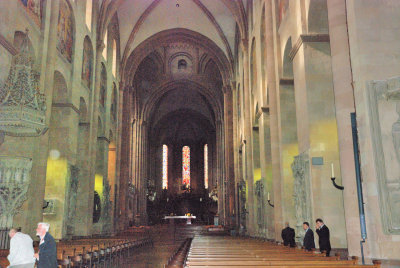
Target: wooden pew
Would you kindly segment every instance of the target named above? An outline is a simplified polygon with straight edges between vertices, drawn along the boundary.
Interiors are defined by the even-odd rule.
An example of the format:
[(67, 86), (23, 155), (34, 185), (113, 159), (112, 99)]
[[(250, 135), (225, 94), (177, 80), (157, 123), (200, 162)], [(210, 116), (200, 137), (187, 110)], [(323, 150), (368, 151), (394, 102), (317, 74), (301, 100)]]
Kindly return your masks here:
[[(354, 257), (350, 260), (340, 260), (340, 256), (331, 257), (327, 257), (322, 254), (316, 254), (312, 252), (308, 252), (301, 249), (284, 247), (270, 242), (248, 239), (240, 239), (232, 237), (206, 237), (198, 236), (194, 238), (185, 262), (185, 267), (197, 268), (198, 267), (229, 267), (227, 268), (241, 267), (299, 267), (303, 268), (308, 267), (316, 268), (347, 267), (357, 268), (366, 266), (358, 265), (358, 258)], [(374, 265), (368, 266), (376, 268), (380, 267), (380, 262), (374, 262)]]

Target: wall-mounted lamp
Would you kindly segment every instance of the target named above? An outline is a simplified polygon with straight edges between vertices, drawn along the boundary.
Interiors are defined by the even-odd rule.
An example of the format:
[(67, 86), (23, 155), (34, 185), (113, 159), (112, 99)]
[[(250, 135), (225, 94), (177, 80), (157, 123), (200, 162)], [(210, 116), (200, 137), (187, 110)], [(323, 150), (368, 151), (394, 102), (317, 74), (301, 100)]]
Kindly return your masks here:
[(271, 203), (269, 191), (267, 197), (268, 204), (272, 207), (274, 207), (274, 204)]
[(331, 165), (331, 179), (334, 187), (340, 190), (344, 190), (344, 187), (337, 184), (336, 185), (335, 178), (336, 180), (334, 173), (334, 166), (332, 162)]

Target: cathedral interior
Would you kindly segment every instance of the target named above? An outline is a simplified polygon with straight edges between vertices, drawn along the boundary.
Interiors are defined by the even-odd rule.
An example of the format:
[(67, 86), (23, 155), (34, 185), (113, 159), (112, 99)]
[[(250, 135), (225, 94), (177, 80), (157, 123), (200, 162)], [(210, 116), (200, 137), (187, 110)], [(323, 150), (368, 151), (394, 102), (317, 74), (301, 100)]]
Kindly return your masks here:
[[(17, 227), (35, 239), (35, 229), (38, 222), (49, 222), (51, 235), (58, 241), (98, 237), (113, 237), (130, 230), (161, 230), (170, 223), (165, 216), (194, 216), (191, 229), (218, 226), (231, 236), (269, 241), (282, 241), (281, 232), (287, 222), (296, 232), (296, 242), (300, 247), (304, 237), (303, 222), (309, 222), (311, 229), (315, 229), (315, 220), (321, 217), (330, 229), (332, 249), (350, 256), (357, 256), (368, 264), (380, 259), (383, 267), (400, 267), (400, 1), (382, 0), (0, 0), (0, 240), (5, 239), (10, 228)], [(0, 242), (0, 248), (7, 249), (7, 243)]]

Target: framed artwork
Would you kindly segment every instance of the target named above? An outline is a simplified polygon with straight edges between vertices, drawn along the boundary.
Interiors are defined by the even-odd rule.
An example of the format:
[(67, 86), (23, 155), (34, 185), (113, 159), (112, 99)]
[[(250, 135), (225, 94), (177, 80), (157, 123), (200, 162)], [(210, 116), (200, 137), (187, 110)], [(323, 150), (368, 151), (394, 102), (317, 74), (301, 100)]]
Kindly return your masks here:
[(20, 1), (22, 4), (27, 13), (34, 21), (40, 28), (41, 24), (43, 13), (43, 0), (20, 0)]
[(64, 57), (70, 62), (72, 62), (73, 41), (74, 29), (73, 21), (72, 16), (72, 10), (68, 3), (64, 0), (60, 0), (60, 7), (58, 20), (57, 35), (57, 48)]
[(83, 49), (82, 72), (81, 77), (83, 83), (90, 89), (91, 87), (91, 83), (93, 67), (93, 51), (92, 44), (89, 38), (85, 37), (83, 48)]

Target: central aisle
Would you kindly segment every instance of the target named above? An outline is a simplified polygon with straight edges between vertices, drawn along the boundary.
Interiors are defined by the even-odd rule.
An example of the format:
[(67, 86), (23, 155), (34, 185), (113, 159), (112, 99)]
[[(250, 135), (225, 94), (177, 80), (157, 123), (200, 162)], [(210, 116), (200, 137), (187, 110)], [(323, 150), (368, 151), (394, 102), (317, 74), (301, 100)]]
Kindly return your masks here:
[(175, 240), (174, 237), (174, 228), (167, 224), (165, 225), (159, 225), (152, 227), (148, 230), (150, 236), (153, 240), (154, 244), (154, 248), (148, 247), (141, 248), (134, 252), (131, 257), (124, 260), (118, 267), (129, 268), (133, 267), (138, 268), (163, 268), (170, 257), (186, 238), (192, 237), (196, 234), (200, 234), (204, 230), (204, 226), (192, 225), (189, 226), (185, 225), (176, 225), (175, 232)]

